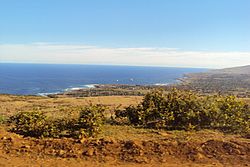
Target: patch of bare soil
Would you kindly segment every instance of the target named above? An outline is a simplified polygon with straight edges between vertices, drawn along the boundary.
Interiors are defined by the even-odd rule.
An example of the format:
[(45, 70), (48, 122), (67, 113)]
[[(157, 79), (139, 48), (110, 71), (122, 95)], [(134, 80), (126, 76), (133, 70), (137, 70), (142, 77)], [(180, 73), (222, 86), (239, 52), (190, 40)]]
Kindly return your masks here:
[(46, 139), (24, 138), (21, 136), (8, 132), (4, 128), (0, 128), (0, 166), (73, 166), (248, 166), (250, 163), (250, 143), (248, 139), (244, 140), (230, 139), (208, 139), (210, 140), (176, 141), (168, 140), (167, 138), (147, 140), (142, 139), (132, 140), (121, 140), (110, 138), (76, 140), (67, 138), (57, 139)]

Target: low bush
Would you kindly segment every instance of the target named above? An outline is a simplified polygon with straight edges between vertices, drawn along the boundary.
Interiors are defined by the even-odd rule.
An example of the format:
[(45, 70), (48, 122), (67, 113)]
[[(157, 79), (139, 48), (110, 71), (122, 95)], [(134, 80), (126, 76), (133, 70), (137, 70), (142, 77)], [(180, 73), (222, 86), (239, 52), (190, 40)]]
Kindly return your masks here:
[(238, 101), (236, 97), (232, 96), (228, 96), (223, 98), (219, 98), (216, 102), (217, 104), (217, 108), (216, 112), (211, 112), (214, 114), (210, 116), (211, 118), (211, 126), (215, 128), (220, 129), (226, 132), (238, 132), (236, 133), (248, 132), (250, 127), (250, 113), (249, 106), (244, 102), (239, 100)]
[(21, 112), (11, 117), (10, 117), (9, 121), (13, 124), (13, 126), (11, 130), (12, 131), (25, 136), (38, 137), (58, 137), (58, 136), (60, 132), (58, 128), (53, 122), (49, 121), (47, 117), (41, 112), (33, 111), (35, 112)]
[(99, 132), (101, 127), (103, 123), (104, 117), (103, 112), (104, 114), (105, 107), (98, 105), (91, 105), (88, 107), (82, 108), (78, 119), (74, 119), (68, 118), (51, 120), (43, 113), (38, 111), (28, 112), (21, 112), (9, 118), (9, 121), (12, 125), (11, 131), (21, 135), (41, 138), (46, 137), (50, 137), (57, 138), (62, 136), (75, 137), (90, 137), (94, 136)]
[(249, 106), (244, 102), (239, 100), (233, 96), (221, 97), (223, 96), (210, 96), (202, 97), (196, 94), (189, 91), (182, 91), (174, 89), (169, 92), (164, 94), (164, 92), (158, 90), (148, 93), (140, 104), (136, 106), (130, 106), (123, 110), (116, 110), (116, 117), (126, 117), (132, 125), (141, 126), (148, 128), (163, 128), (173, 130), (179, 130), (206, 129), (204, 128), (213, 129), (217, 129), (221, 130), (225, 132), (242, 133), (249, 131), (250, 123), (250, 113)]
[(106, 108), (104, 106), (100, 105), (91, 105), (82, 109), (81, 109), (79, 118), (78, 122), (80, 131), (80, 136), (78, 137), (89, 137), (94, 136), (100, 132), (100, 129), (104, 122), (104, 112)]

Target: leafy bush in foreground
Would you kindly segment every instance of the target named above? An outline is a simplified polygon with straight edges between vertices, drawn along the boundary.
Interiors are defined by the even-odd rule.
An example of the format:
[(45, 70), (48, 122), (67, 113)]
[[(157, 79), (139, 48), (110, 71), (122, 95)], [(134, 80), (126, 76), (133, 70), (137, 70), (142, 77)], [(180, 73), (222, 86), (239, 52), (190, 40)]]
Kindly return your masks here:
[(35, 111), (37, 112), (21, 112), (11, 117), (9, 121), (14, 125), (12, 129), (11, 130), (17, 133), (25, 136), (40, 137), (57, 137), (59, 133), (59, 131), (58, 129), (53, 122), (49, 121), (48, 119), (43, 113), (39, 112)]
[(9, 121), (13, 126), (11, 130), (16, 133), (26, 136), (36, 137), (40, 138), (45, 137), (61, 137), (63, 132), (66, 132), (68, 137), (90, 137), (96, 135), (100, 130), (100, 128), (103, 123), (104, 117), (103, 113), (105, 109), (102, 105), (92, 105), (81, 109), (79, 118), (75, 120), (70, 118), (51, 120), (47, 117), (44, 113), (36, 111), (30, 112), (21, 112), (11, 117), (10, 117)]
[(100, 105), (91, 105), (82, 109), (81, 110), (78, 122), (80, 130), (80, 134), (81, 133), (79, 137), (87, 137), (94, 136), (99, 132), (104, 120), (104, 112), (106, 108), (104, 106)]
[(232, 96), (228, 96), (228, 97), (221, 98), (217, 101), (217, 105), (218, 109), (216, 114), (215, 112), (213, 116), (212, 117), (212, 126), (215, 128), (221, 129), (225, 131), (232, 132), (244, 132), (249, 131), (250, 125), (250, 113), (249, 106), (245, 103), (242, 101), (237, 100), (236, 97)]
[(219, 96), (211, 96), (201, 97), (194, 93), (187, 91), (182, 91), (175, 89), (165, 94), (161, 91), (157, 91), (157, 90), (147, 94), (139, 105), (135, 106), (129, 106), (124, 110), (116, 111), (116, 117), (127, 117), (130, 123), (134, 125), (139, 125), (147, 128), (151, 128), (182, 129), (187, 130), (194, 129), (205, 129), (203, 128), (218, 129), (227, 132), (244, 132), (249, 131), (250, 121), (250, 113), (249, 106), (244, 102), (239, 100), (232, 96), (225, 97)]

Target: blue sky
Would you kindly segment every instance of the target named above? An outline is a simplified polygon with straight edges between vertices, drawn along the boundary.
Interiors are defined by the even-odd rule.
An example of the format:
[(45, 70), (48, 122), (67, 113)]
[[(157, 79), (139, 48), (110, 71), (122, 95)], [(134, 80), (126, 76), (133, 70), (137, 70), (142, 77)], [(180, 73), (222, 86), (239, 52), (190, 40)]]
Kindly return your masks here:
[[(5, 62), (64, 63), (68, 61), (61, 61), (72, 55), (72, 63), (95, 64), (110, 64), (143, 65), (176, 66), (223, 67), (250, 64), (250, 0), (244, 0), (6, 0), (5, 0), (0, 0), (0, 61)], [(105, 53), (103, 59), (110, 59), (102, 62), (98, 59), (101, 53)], [(200, 62), (190, 60), (198, 57), (200, 55)], [(143, 60), (142, 55), (147, 55), (146, 63)], [(225, 60), (224, 64), (217, 64), (219, 60)], [(158, 62), (154, 60), (151, 64), (151, 60), (157, 58)], [(190, 56), (191, 52), (195, 57)], [(131, 59), (131, 55), (136, 57)], [(202, 61), (207, 59), (207, 63)], [(175, 55), (176, 60), (172, 59)], [(171, 61), (167, 62), (170, 57)], [(123, 49), (122, 53), (119, 52)]]

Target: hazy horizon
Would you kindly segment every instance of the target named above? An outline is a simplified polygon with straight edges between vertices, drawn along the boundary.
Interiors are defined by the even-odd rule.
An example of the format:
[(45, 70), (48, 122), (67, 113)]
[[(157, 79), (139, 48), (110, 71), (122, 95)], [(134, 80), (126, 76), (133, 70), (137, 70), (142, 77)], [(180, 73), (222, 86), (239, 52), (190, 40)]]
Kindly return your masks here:
[[(211, 68), (189, 67), (185, 67), (169, 66), (165, 66), (149, 65), (126, 65), (120, 64), (122, 65), (118, 64), (87, 64), (71, 63), (73, 64), (67, 63), (40, 63), (24, 62), (0, 62), (0, 64), (19, 64), (36, 65), (77, 65), (81, 66), (79, 65), (88, 66), (114, 66), (131, 67), (154, 67), (159, 68), (157, 67), (162, 68), (192, 68), (196, 69), (194, 68), (201, 69), (217, 69), (215, 68)], [(238, 65), (237, 67), (239, 67)]]

